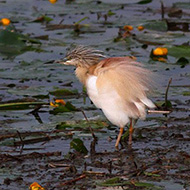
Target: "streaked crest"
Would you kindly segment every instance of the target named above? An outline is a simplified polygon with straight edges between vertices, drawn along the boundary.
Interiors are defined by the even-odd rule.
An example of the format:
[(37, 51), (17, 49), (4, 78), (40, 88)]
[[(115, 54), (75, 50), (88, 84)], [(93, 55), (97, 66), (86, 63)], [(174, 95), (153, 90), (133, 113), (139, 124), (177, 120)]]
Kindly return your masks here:
[(71, 50), (66, 54), (66, 58), (69, 60), (74, 59), (78, 60), (80, 65), (83, 66), (88, 66), (93, 65), (99, 62), (101, 59), (106, 58), (106, 56), (102, 54), (104, 53), (102, 51), (91, 48), (91, 47), (79, 45), (80, 46), (77, 46)]

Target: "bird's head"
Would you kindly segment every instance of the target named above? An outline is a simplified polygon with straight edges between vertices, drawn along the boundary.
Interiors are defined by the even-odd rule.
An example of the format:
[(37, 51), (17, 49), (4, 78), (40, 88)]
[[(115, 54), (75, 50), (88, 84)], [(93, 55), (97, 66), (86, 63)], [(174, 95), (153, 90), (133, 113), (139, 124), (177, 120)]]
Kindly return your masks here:
[(73, 49), (67, 53), (65, 58), (59, 61), (58, 62), (62, 64), (68, 65), (72, 65), (76, 67), (88, 67), (97, 63), (103, 58), (107, 57), (105, 56), (104, 56), (102, 51), (96, 50), (92, 48), (85, 46), (79, 45), (81, 46), (77, 46)]

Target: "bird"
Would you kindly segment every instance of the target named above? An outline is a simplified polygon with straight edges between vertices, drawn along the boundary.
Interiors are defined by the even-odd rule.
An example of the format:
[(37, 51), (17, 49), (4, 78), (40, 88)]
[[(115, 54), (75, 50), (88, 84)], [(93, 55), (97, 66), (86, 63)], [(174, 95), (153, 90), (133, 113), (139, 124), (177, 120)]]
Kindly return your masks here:
[(93, 103), (97, 108), (100, 108), (106, 117), (112, 124), (117, 126), (120, 128), (118, 137), (114, 146), (118, 149), (119, 144), (126, 125), (129, 124), (129, 140), (128, 142), (131, 146), (132, 142), (133, 126), (133, 120), (139, 119), (145, 119), (146, 115), (146, 108), (155, 108), (155, 105), (148, 97), (149, 92), (151, 92), (153, 87), (151, 78), (152, 72), (146, 68), (144, 66), (142, 63), (136, 61), (134, 57), (127, 56), (121, 57), (109, 57), (105, 56), (103, 52), (88, 46), (78, 45), (67, 52), (65, 58), (64, 58), (56, 62), (66, 65), (71, 65), (76, 67), (75, 72), (76, 76), (82, 84), (86, 87), (88, 96)]

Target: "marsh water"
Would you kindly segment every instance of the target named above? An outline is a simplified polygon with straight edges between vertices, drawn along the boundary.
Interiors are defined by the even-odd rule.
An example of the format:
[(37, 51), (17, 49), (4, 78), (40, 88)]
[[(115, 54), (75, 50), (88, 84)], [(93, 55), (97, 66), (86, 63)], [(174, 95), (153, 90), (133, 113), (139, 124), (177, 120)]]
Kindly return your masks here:
[[(28, 189), (33, 182), (37, 182), (46, 189), (145, 189), (188, 190), (190, 186), (190, 128), (189, 124), (190, 86), (190, 2), (186, 0), (170, 0), (161, 2), (156, 0), (132, 1), (123, 0), (113, 1), (102, 0), (98, 1), (83, 0), (69, 1), (59, 0), (53, 4), (47, 0), (1, 0), (0, 5), (1, 18), (8, 18), (12, 21), (10, 26), (0, 26), (0, 146), (0, 190), (17, 189)], [(166, 115), (162, 114), (147, 114), (147, 120), (136, 122), (132, 148), (128, 148), (125, 137), (122, 148), (118, 151), (113, 148), (119, 129), (108, 122), (100, 110), (96, 109), (87, 96), (84, 89), (74, 75), (74, 68), (58, 64), (53, 61), (63, 58), (67, 51), (73, 44), (88, 45), (103, 51), (106, 56), (133, 56), (154, 73), (157, 86), (151, 98), (158, 106), (160, 110), (165, 109), (164, 103), (168, 82), (172, 77), (172, 81), (168, 89), (168, 109), (172, 112)], [(166, 47), (169, 54), (161, 59), (152, 56), (152, 50), (158, 47)], [(68, 109), (57, 109), (49, 104), (56, 99), (62, 99), (68, 104)], [(89, 124), (93, 129), (98, 139), (95, 143), (88, 128)], [(133, 30), (127, 32), (122, 28), (128, 25), (132, 26)], [(145, 30), (139, 31), (137, 26), (143, 26)], [(81, 109), (89, 120), (87, 122)], [(77, 142), (84, 143), (80, 147)]]

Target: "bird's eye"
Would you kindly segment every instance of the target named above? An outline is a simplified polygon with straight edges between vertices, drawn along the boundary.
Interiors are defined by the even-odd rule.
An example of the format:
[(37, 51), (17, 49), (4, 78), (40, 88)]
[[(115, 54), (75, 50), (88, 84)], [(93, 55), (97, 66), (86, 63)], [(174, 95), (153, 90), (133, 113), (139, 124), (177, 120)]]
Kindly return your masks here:
[(68, 60), (69, 60), (73, 59), (69, 56), (65, 58)]

